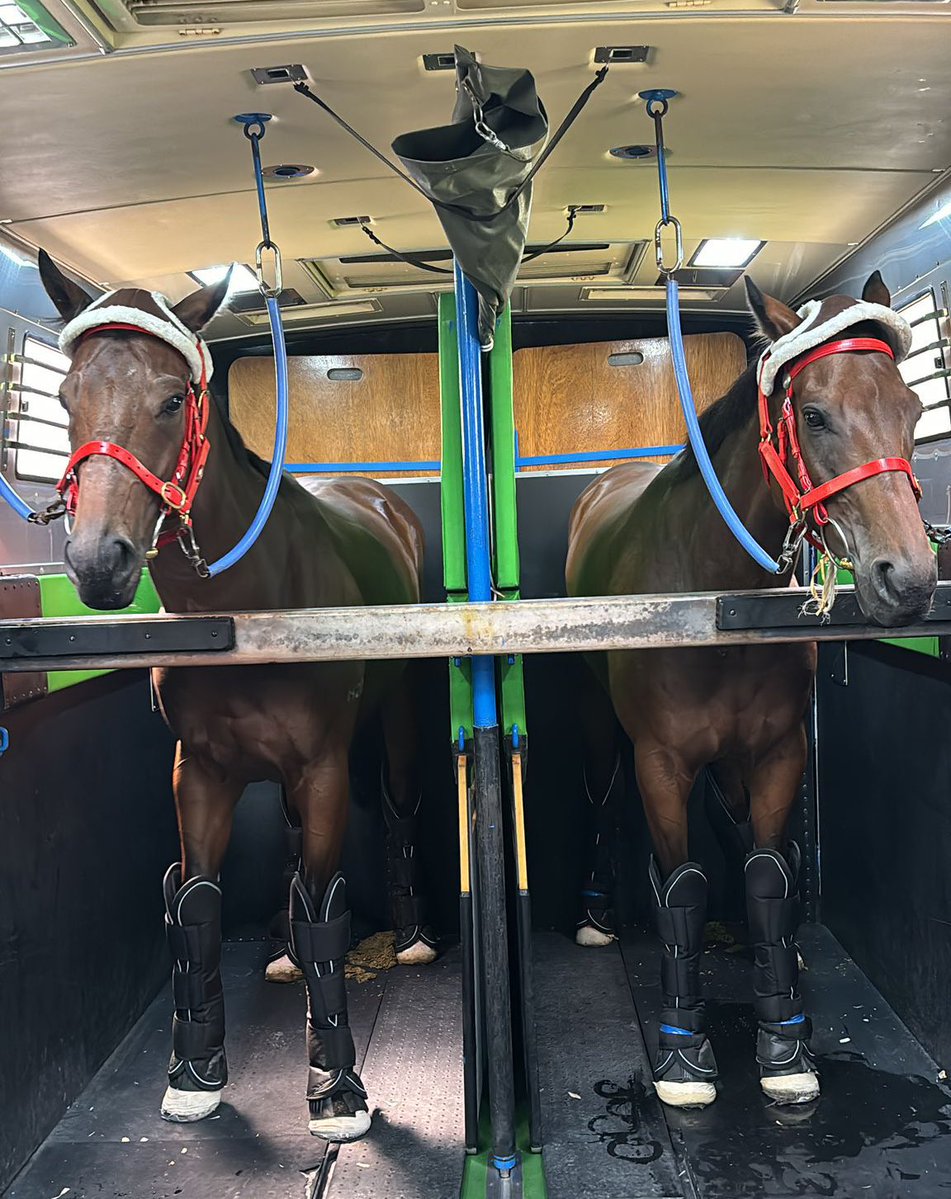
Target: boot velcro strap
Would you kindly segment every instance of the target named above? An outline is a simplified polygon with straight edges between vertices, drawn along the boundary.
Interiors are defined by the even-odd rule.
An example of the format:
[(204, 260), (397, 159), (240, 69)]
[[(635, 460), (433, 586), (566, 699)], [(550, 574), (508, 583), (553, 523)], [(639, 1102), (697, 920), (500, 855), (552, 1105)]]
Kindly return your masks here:
[(388, 865), (391, 886), (411, 887), (415, 884), (416, 868), (414, 859), (401, 856), (393, 856)]
[(676, 1028), (691, 1033), (698, 1033), (703, 1031), (705, 1024), (705, 1011), (702, 1003), (698, 1003), (695, 1007), (664, 1007), (661, 1012), (660, 1024)]
[(398, 927), (402, 929), (421, 924), (423, 907), (421, 897), (414, 895), (398, 895), (392, 897), (391, 902), (393, 918)]
[(678, 997), (688, 1001), (696, 1000), (700, 992), (699, 977), (699, 956), (695, 954), (675, 958), (671, 955), (665, 954), (661, 960), (661, 983), (663, 996)]
[(200, 926), (194, 925), (179, 926), (166, 920), (166, 930), (167, 940), (171, 954), (177, 961), (188, 962), (199, 966), (201, 962), (201, 935)]
[(174, 1005), (177, 1010), (188, 1010), (201, 1007), (207, 1001), (205, 980), (199, 972), (185, 972), (175, 969), (172, 974), (172, 988)]
[[(776, 994), (768, 995), (756, 994), (754, 998), (754, 1009), (758, 1020), (767, 1025), (779, 1024), (797, 1017), (802, 1014), (803, 1001), (798, 994), (794, 996)], [(801, 1024), (786, 1025), (790, 1032), (786, 1034), (801, 1040), (803, 1034), (796, 1030), (802, 1028)]]
[(666, 1026), (662, 1026), (658, 1034), (658, 1046), (663, 1049), (680, 1050), (700, 1047), (706, 1039), (706, 1034), (702, 1032), (684, 1034), (680, 1032), (672, 1033), (665, 1031)]
[(702, 946), (703, 928), (703, 916), (700, 908), (696, 906), (666, 907), (656, 906), (654, 910), (655, 922), (658, 934), (665, 945), (675, 946), (687, 952), (698, 952)]
[(173, 1017), (173, 1047), (175, 1055), (180, 1059), (193, 1060), (209, 1058), (218, 1045), (220, 1038), (217, 1027), (207, 1022), (194, 1020), (181, 1020), (176, 1013)]
[[(791, 1041), (808, 1041), (812, 1035), (812, 1021), (807, 1017), (803, 1016), (799, 1018), (792, 1017), (782, 1022), (770, 1022), (760, 1019), (759, 1027), (774, 1036)], [(789, 1019), (795, 1021), (790, 1024)]]
[(351, 937), (350, 924), (350, 910), (327, 922), (291, 921), (291, 940), (296, 957), (302, 962), (330, 962), (344, 957), (349, 949)]
[(792, 895), (785, 898), (775, 899), (765, 899), (751, 896), (748, 901), (748, 910), (750, 937), (756, 943), (777, 943), (792, 936), (798, 926), (800, 917), (800, 903), (798, 895)]
[(316, 978), (312, 975), (308, 980), (308, 987), (317, 1009), (316, 1014), (319, 1022), (322, 1026), (332, 1017), (347, 1010), (347, 1000), (344, 970), (337, 970)]
[(355, 1049), (351, 1029), (346, 1025), (335, 1027), (315, 1027), (311, 1025), (309, 1038), (312, 1063), (324, 1070), (346, 1069), (355, 1065), (356, 1060)]
[(755, 990), (758, 995), (767, 996), (775, 995), (783, 996), (795, 993), (798, 981), (798, 954), (795, 946), (769, 945), (758, 944), (755, 949)]

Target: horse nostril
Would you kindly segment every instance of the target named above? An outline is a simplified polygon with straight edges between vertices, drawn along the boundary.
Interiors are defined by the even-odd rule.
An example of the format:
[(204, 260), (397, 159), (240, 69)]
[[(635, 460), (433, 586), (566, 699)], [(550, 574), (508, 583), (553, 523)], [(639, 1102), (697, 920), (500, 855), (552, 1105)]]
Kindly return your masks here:
[(896, 576), (894, 564), (888, 559), (881, 558), (874, 561), (871, 568), (871, 578), (875, 590), (882, 599), (888, 602), (893, 602), (900, 597), (900, 590)]
[(136, 550), (131, 541), (124, 537), (118, 537), (113, 544), (113, 574), (127, 574), (131, 569), (136, 556)]

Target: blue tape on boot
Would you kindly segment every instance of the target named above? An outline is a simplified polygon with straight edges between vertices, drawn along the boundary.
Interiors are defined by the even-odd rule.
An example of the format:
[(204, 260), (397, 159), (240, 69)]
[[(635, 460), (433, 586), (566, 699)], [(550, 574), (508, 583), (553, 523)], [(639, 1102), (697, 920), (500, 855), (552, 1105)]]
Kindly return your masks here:
[(695, 1034), (689, 1030), (684, 1029), (666, 1024), (661, 1024), (659, 1030), (662, 1034), (668, 1034), (686, 1036), (692, 1036)]
[(777, 1022), (781, 1025), (791, 1025), (803, 1023), (805, 1021), (805, 1017), (802, 1013), (788, 1020)]

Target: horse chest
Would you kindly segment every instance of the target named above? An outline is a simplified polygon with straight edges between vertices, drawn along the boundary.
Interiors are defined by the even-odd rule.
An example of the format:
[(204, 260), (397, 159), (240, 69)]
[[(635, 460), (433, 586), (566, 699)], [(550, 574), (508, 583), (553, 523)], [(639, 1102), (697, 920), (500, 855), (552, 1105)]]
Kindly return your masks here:
[(183, 752), (204, 757), (223, 767), (236, 768), (260, 777), (271, 777), (346, 750), (358, 718), (364, 687), (364, 664), (348, 662), (273, 667), (269, 666), (214, 670), (167, 670), (155, 680), (165, 719), (182, 743)]

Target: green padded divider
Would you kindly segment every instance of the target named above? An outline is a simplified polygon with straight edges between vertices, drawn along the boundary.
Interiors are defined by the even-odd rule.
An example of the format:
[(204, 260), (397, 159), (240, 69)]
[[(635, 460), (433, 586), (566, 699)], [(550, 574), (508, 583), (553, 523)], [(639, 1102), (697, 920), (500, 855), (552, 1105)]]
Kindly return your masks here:
[[(38, 575), (42, 615), (49, 618), (94, 615), (103, 615), (99, 611), (91, 609), (82, 603), (73, 585), (65, 574)], [(144, 570), (132, 604), (112, 614), (118, 616), (125, 614), (140, 615), (159, 612), (161, 604), (150, 575)], [(48, 691), (52, 693), (111, 672), (105, 670), (83, 671), (48, 671)]]
[(502, 591), (517, 589), (520, 583), (520, 566), (518, 540), (516, 498), (511, 310), (507, 304), (497, 325), (494, 345), (490, 355), (492, 474), (494, 533), (495, 585)]
[(439, 297), (438, 324), (442, 442), (442, 457), (440, 486), (443, 542), (443, 566), (444, 586), (448, 593), (465, 592), (467, 587), (463, 474), (463, 452), (458, 350), (455, 331), (455, 297), (446, 293)]

